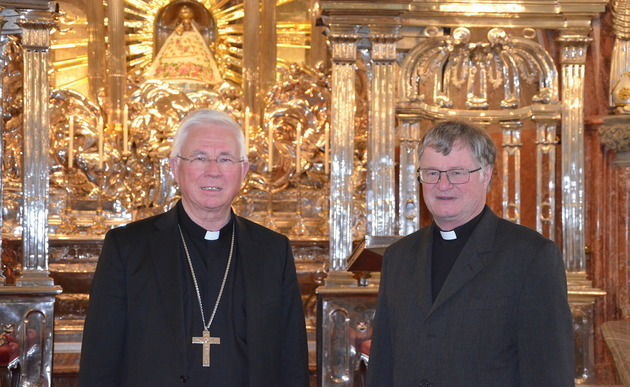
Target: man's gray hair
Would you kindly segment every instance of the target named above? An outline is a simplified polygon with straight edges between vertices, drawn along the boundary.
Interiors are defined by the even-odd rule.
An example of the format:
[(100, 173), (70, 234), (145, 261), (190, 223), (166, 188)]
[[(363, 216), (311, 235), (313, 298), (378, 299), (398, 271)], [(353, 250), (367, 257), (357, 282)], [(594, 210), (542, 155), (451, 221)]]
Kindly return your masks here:
[(186, 138), (191, 127), (198, 125), (214, 125), (231, 129), (234, 133), (238, 144), (240, 153), (239, 157), (247, 161), (247, 151), (245, 145), (244, 135), (241, 127), (231, 116), (224, 112), (212, 109), (199, 109), (188, 113), (188, 114), (181, 122), (174, 137), (170, 154), (170, 158), (175, 158), (179, 155)]
[(421, 158), (425, 150), (429, 147), (444, 155), (448, 155), (451, 151), (454, 143), (458, 140), (471, 149), (473, 156), (479, 167), (484, 167), (490, 165), (494, 166), (496, 158), (497, 150), (496, 146), (492, 140), (484, 130), (472, 124), (463, 121), (451, 120), (438, 123), (431, 128), (422, 138), (419, 149), (419, 158)]

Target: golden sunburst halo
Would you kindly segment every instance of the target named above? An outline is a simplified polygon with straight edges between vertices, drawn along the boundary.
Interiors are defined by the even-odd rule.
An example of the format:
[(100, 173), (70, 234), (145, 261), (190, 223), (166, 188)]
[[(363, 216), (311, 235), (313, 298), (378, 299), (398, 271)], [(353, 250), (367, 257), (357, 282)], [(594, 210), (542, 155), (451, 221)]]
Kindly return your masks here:
[[(209, 12), (216, 24), (216, 38), (212, 47), (220, 70), (223, 75), (224, 79), (241, 84), (243, 26), (242, 22), (244, 14), (242, 3), (226, 7), (230, 0), (201, 0), (199, 1), (189, 1), (189, 3), (199, 3)], [(149, 66), (153, 58), (154, 48), (155, 19), (161, 9), (174, 2), (170, 0), (127, 0), (125, 4), (125, 28), (127, 32), (128, 62), (128, 68), (129, 72), (141, 71)]]
[[(88, 25), (87, 7), (78, 5), (73, 1), (59, 0), (61, 15), (58, 27), (51, 35), (51, 79), (53, 88), (73, 89), (84, 95), (88, 95), (90, 72), (88, 68), (88, 38), (98, 27)], [(187, 0), (203, 6), (213, 18), (216, 26), (216, 33), (212, 49), (223, 78), (236, 84), (242, 83), (244, 16), (244, 5), (242, 1), (226, 0)], [(137, 74), (143, 74), (153, 60), (154, 50), (155, 21), (161, 9), (180, 0), (124, 0), (124, 18), (127, 72), (132, 78)], [(304, 52), (310, 48), (310, 23), (307, 16), (308, 0), (277, 0), (279, 16), (277, 22), (277, 42), (279, 62), (303, 62)], [(106, 31), (107, 18), (106, 9), (108, 2), (104, 2), (102, 32)], [(103, 79), (105, 70), (101, 68), (103, 74), (91, 74), (92, 77)], [(99, 53), (100, 60), (104, 60), (105, 54)]]

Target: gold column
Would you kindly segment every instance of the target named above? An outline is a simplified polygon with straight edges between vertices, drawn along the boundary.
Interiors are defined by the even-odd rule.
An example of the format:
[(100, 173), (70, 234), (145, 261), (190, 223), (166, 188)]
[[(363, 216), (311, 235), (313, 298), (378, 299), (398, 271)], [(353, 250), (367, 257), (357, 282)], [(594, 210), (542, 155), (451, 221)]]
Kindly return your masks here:
[[(124, 0), (110, 0), (107, 7), (108, 25), (109, 53), (108, 64), (108, 81), (109, 86), (108, 90), (111, 112), (122, 112), (125, 97), (126, 83), (126, 51), (124, 27)], [(110, 125), (120, 123), (121, 118), (119, 114), (113, 114), (110, 118)]]
[(255, 122), (260, 126), (264, 98), (275, 82), (276, 52), (276, 5), (275, 0), (244, 0), (243, 63), (243, 79), (244, 109), (248, 108), (253, 113)]
[(89, 96), (90, 100), (97, 101), (98, 91), (105, 86), (105, 76), (106, 71), (105, 62), (105, 55), (102, 54), (106, 52), (104, 17), (105, 15), (104, 3), (100, 1), (88, 1), (86, 6), (87, 8), (87, 17), (88, 23), (87, 27), (88, 35), (88, 66)]
[(276, 64), (277, 55), (276, 4), (276, 0), (260, 0), (260, 10), (261, 16), (259, 28), (259, 33), (257, 37), (261, 43), (261, 52), (259, 53), (261, 84), (257, 94), (262, 103), (266, 95), (275, 84)]
[(562, 111), (562, 196), (563, 252), (566, 269), (571, 272), (582, 272), (586, 271), (585, 246), (585, 205), (584, 164), (584, 120), (583, 113), (585, 64), (587, 48), (591, 40), (588, 36), (590, 28), (561, 30), (559, 39), (562, 49), (561, 53)]
[(260, 23), (260, 17), (259, 4), (258, 0), (244, 0), (243, 41), (243, 67), (242, 71), (244, 102), (244, 109), (248, 108), (255, 116), (258, 123), (260, 115), (259, 104), (257, 97), (257, 90), (259, 86), (260, 68), (258, 60), (261, 49), (261, 43), (258, 34), (258, 27)]

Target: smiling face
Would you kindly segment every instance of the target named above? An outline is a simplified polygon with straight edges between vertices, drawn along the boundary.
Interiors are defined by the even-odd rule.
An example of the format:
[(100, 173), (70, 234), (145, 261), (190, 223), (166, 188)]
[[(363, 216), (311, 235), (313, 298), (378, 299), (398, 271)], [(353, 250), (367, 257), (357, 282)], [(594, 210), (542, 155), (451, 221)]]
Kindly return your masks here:
[[(170, 160), (173, 174), (180, 188), (184, 208), (191, 219), (201, 226), (209, 230), (218, 230), (229, 221), (231, 203), (238, 193), (249, 166), (248, 162), (237, 163), (230, 167), (219, 167), (215, 161), (198, 165), (175, 157)], [(222, 157), (228, 157), (239, 161), (242, 157), (234, 130), (219, 124), (194, 124), (188, 131), (180, 150), (179, 156), (186, 158), (202, 157), (212, 159)]]
[[(422, 188), (424, 200), (436, 223), (443, 230), (451, 230), (466, 223), (480, 213), (483, 209), (485, 204), (487, 189), (490, 183), (493, 166), (485, 166), (480, 171), (471, 173), (469, 182), (462, 184), (451, 184), (444, 173), (436, 184), (422, 184)], [(444, 171), (457, 168), (463, 168), (469, 170), (473, 170), (479, 167), (473, 156), (471, 149), (460, 141), (456, 139), (449, 154), (445, 155), (437, 151), (430, 146), (425, 149), (420, 160), (420, 167)]]

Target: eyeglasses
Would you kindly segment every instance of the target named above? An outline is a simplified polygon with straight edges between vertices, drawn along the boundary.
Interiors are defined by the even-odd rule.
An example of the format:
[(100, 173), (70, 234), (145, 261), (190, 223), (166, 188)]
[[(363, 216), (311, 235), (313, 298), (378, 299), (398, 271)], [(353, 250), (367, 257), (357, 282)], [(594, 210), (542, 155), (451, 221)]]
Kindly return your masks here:
[(178, 154), (178, 158), (187, 162), (193, 167), (198, 168), (206, 167), (213, 161), (215, 161), (218, 167), (223, 170), (228, 170), (232, 169), (244, 161), (243, 159), (237, 160), (229, 156), (221, 156), (217, 158), (209, 158), (201, 156), (194, 157), (190, 158), (186, 158), (179, 155)]
[(469, 170), (461, 168), (452, 169), (444, 171), (433, 169), (418, 168), (417, 172), (419, 173), (418, 177), (418, 181), (422, 183), (429, 184), (436, 184), (439, 182), (442, 173), (445, 173), (448, 180), (451, 184), (463, 184), (469, 182), (470, 178), (470, 174), (478, 171), (482, 169), (481, 167), (473, 170)]

